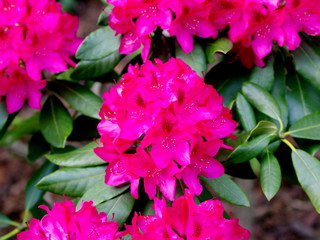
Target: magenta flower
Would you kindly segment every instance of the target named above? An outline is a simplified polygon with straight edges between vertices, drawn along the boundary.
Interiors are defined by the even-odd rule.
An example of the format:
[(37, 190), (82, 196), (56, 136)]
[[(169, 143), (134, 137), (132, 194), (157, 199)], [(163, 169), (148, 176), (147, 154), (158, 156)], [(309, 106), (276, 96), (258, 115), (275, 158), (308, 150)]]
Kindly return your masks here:
[(18, 240), (49, 240), (53, 239), (58, 240), (114, 240), (124, 234), (116, 231), (118, 230), (118, 222), (108, 221), (105, 213), (98, 213), (92, 201), (82, 203), (80, 210), (76, 211), (76, 208), (73, 202), (67, 200), (60, 203), (56, 202), (50, 211), (46, 205), (42, 205), (39, 207), (47, 211), (47, 213), (41, 220), (35, 219), (31, 219), (28, 230), (22, 232), (17, 235)]
[(199, 182), (198, 175), (214, 178), (221, 176), (224, 171), (223, 166), (213, 158), (221, 147), (226, 147), (221, 139), (229, 136), (235, 130), (236, 122), (232, 120), (230, 110), (223, 106), (223, 100), (213, 88), (205, 84), (203, 80), (180, 59), (171, 59), (164, 64), (159, 60), (155, 60), (155, 65), (148, 61), (140, 67), (136, 66), (130, 66), (127, 72), (122, 78), (116, 87), (111, 88), (110, 92), (104, 93), (104, 102), (100, 111), (101, 121), (98, 126), (98, 130), (101, 136), (101, 146), (95, 149), (96, 154), (109, 164), (106, 173), (105, 183), (110, 185), (116, 186), (129, 181), (131, 185), (131, 192), (134, 197), (138, 197), (138, 189), (139, 179), (143, 178), (144, 188), (150, 199), (154, 197), (158, 188), (165, 197), (171, 200), (175, 198), (176, 179), (181, 179), (195, 194), (200, 194), (202, 189)]
[(166, 239), (175, 240), (185, 239), (190, 240), (201, 240), (205, 239), (220, 240), (242, 240), (249, 239), (250, 235), (249, 231), (241, 227), (238, 223), (238, 219), (224, 219), (223, 215), (224, 209), (220, 201), (216, 200), (208, 200), (198, 205), (195, 204), (192, 194), (188, 191), (186, 191), (185, 195), (176, 199), (172, 204), (172, 207), (167, 207), (164, 200), (155, 199), (155, 203), (154, 208), (156, 216), (139, 216), (136, 213), (132, 221), (132, 225), (127, 225), (126, 228), (133, 240), (143, 240), (153, 238), (151, 239), (164, 240)]
[(68, 69), (68, 65), (75, 66), (75, 64), (70, 58), (76, 51), (82, 40), (76, 37), (76, 33), (78, 26), (78, 19), (66, 13), (63, 13), (60, 3), (53, 0), (36, 1), (36, 0), (15, 1), (7, 0), (1, 0), (0, 5), (0, 70), (3, 70), (0, 85), (2, 88), (0, 92), (0, 98), (6, 95), (7, 110), (11, 113), (20, 109), (23, 106), (25, 98), (29, 100), (29, 106), (33, 108), (40, 109), (41, 92), (39, 90), (45, 87), (45, 80), (42, 80), (42, 71), (46, 70), (52, 73), (58, 73)]

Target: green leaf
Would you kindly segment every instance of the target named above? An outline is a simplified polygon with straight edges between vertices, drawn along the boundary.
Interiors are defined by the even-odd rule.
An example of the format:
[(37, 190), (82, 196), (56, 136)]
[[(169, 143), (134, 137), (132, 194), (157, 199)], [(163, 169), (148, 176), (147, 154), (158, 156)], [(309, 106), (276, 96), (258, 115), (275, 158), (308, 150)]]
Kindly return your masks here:
[(243, 144), (238, 146), (231, 154), (228, 160), (229, 162), (234, 163), (240, 163), (248, 161), (253, 158), (259, 155), (268, 145), (272, 137), (272, 135), (268, 134), (263, 134)]
[(10, 119), (12, 115), (16, 113), (10, 114), (8, 121), (13, 120), (10, 126), (10, 130), (6, 131), (4, 135), (0, 141), (0, 145), (9, 145), (11, 144), (22, 137), (22, 136), (33, 133), (39, 130), (39, 114), (38, 112), (34, 114), (29, 118), (28, 119), (24, 119), (18, 116), (13, 119)]
[(209, 191), (212, 190), (218, 194), (222, 199), (232, 204), (240, 206), (244, 206), (249, 207), (250, 203), (246, 195), (237, 184), (226, 175), (225, 174), (221, 176), (221, 177), (213, 179), (209, 179), (201, 176), (200, 178), (201, 180)]
[(101, 212), (106, 212), (107, 214), (108, 219), (114, 219), (112, 220), (118, 222), (120, 226), (124, 223), (130, 214), (132, 210), (135, 200), (131, 195), (130, 193), (126, 193), (117, 197), (97, 205), (96, 208)]
[(76, 58), (83, 60), (94, 60), (103, 58), (113, 53), (118, 50), (120, 41), (120, 36), (115, 36), (115, 32), (109, 27), (101, 27), (88, 35), (82, 43), (78, 49), (76, 54)]
[(46, 153), (50, 151), (50, 144), (47, 143), (44, 138), (40, 132), (35, 132), (37, 133), (33, 134), (28, 144), (28, 153), (27, 157), (28, 161), (33, 162), (37, 160), (41, 157)]
[(186, 53), (179, 47), (176, 52), (176, 57), (181, 59), (187, 64), (194, 70), (195, 70), (200, 77), (204, 77), (203, 76), (206, 72), (207, 68), (206, 57), (204, 52), (201, 46), (197, 44), (196, 43), (193, 49), (190, 53)]
[(110, 72), (114, 69), (114, 68), (119, 62), (121, 58), (121, 56), (119, 52), (115, 52), (103, 58), (96, 60), (83, 60), (79, 62), (74, 70), (70, 76), (74, 79), (90, 79), (101, 76)]
[(14, 226), (18, 227), (20, 224), (14, 221), (13, 221), (5, 215), (1, 213), (0, 214), (0, 228), (2, 228), (12, 225), (10, 226)]
[(295, 171), (297, 175), (299, 181), (303, 189), (306, 193), (310, 199), (317, 212), (320, 213), (320, 164), (319, 160), (313, 157), (306, 152), (302, 150), (297, 149), (292, 152), (292, 158)]
[(288, 104), (288, 109), (290, 109), (289, 114), (289, 123), (292, 124), (301, 118), (311, 113), (319, 110), (320, 102), (320, 91), (315, 88), (307, 82), (302, 79), (296, 74), (289, 74), (287, 80), (287, 85), (288, 83), (286, 99)]
[(61, 153), (46, 155), (46, 158), (57, 165), (67, 167), (84, 167), (101, 165), (106, 163), (97, 156), (93, 151), (94, 148), (98, 147), (97, 143), (96, 142), (92, 142), (83, 147), (64, 153)]
[(250, 131), (252, 129), (256, 126), (256, 119), (254, 113), (254, 112), (251, 106), (245, 98), (241, 93), (238, 93), (238, 95), (236, 101), (237, 112), (239, 116), (240, 121), (243, 127), (246, 131)]
[(260, 168), (260, 182), (262, 190), (269, 201), (273, 198), (278, 191), (280, 187), (281, 183), (281, 171), (280, 166), (277, 160), (273, 154), (268, 151), (267, 152), (263, 158), (262, 157)]
[(275, 100), (270, 93), (260, 86), (254, 83), (249, 82), (245, 82), (243, 85), (242, 90), (243, 93), (248, 100), (256, 109), (270, 117), (277, 120), (281, 123), (281, 115), (279, 106)]
[(78, 205), (80, 205), (82, 201), (87, 201), (92, 200), (94, 203), (96, 205), (109, 200), (121, 194), (129, 188), (129, 184), (124, 184), (120, 186), (115, 187), (113, 186), (106, 185), (104, 180), (105, 178), (106, 177), (102, 176), (97, 180), (97, 182), (92, 185), (84, 194), (80, 199)]
[(216, 41), (206, 47), (206, 54), (208, 63), (213, 63), (215, 60), (215, 54), (217, 53), (221, 53), (226, 54), (232, 49), (233, 45), (231, 41), (227, 38), (218, 38)]
[(278, 104), (280, 108), (281, 114), (281, 118), (283, 125), (283, 129), (279, 130), (282, 131), (287, 128), (288, 120), (288, 105), (286, 99), (287, 88), (286, 81), (286, 75), (285, 71), (286, 71), (283, 61), (281, 61), (277, 58), (274, 65), (275, 77), (274, 85), (272, 90), (272, 94), (274, 98)]
[(5, 102), (1, 102), (3, 103), (0, 103), (0, 129), (2, 129), (7, 121), (7, 120), (9, 116), (9, 114), (7, 112)]
[(27, 183), (25, 193), (25, 209), (28, 211), (36, 205), (43, 195), (45, 191), (39, 190), (39, 189), (35, 187), (36, 183), (40, 181), (40, 179), (41, 179), (56, 169), (55, 165), (47, 161), (41, 167), (36, 173), (34, 173)]
[(273, 65), (274, 63), (274, 59), (271, 57), (270, 56), (265, 67), (261, 68), (262, 67), (255, 66), (252, 70), (249, 79), (249, 81), (255, 83), (260, 86), (269, 91), (272, 89), (274, 82), (275, 78), (274, 73), (274, 69)]
[(70, 196), (73, 197), (81, 197), (87, 190), (91, 188), (94, 183), (99, 180), (100, 177), (105, 175), (105, 167), (92, 167), (88, 168), (65, 168), (58, 170), (43, 178), (36, 186), (40, 189), (52, 192), (57, 194)]
[(298, 73), (305, 78), (308, 82), (319, 90), (320, 90), (320, 57), (317, 53), (313, 48), (312, 43), (307, 43), (306, 41), (302, 41), (299, 47), (293, 52), (295, 67)]
[(56, 92), (71, 105), (71, 107), (87, 116), (95, 118), (100, 120), (99, 113), (102, 103), (102, 99), (96, 95), (89, 89), (77, 83), (65, 81), (58, 81), (48, 84), (48, 88)]
[(46, 141), (56, 147), (64, 147), (66, 142), (67, 137), (68, 137), (72, 130), (72, 120), (68, 112), (61, 102), (58, 99), (58, 98), (52, 95), (48, 97), (48, 98), (44, 105), (40, 115), (40, 129), (42, 134), (46, 140)]
[(268, 121), (260, 121), (257, 125), (250, 133), (250, 134), (252, 137), (259, 136), (264, 134), (268, 134), (270, 135), (275, 134), (278, 130), (277, 126), (272, 122)]
[(288, 132), (285, 133), (285, 135), (291, 135), (292, 137), (310, 139), (316, 140), (320, 140), (320, 111), (319, 111), (308, 115), (302, 118), (297, 121), (290, 127)]

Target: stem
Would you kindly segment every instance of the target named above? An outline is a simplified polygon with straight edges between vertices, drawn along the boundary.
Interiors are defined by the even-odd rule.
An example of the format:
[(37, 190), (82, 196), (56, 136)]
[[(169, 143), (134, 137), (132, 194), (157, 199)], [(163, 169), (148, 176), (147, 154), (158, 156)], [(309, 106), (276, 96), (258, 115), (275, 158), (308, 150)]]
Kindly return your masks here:
[(17, 228), (13, 230), (5, 235), (4, 234), (1, 238), (0, 236), (0, 240), (5, 240), (10, 238), (18, 234), (21, 230), (22, 229)]
[(296, 148), (294, 147), (292, 143), (291, 143), (286, 139), (285, 138), (280, 140), (282, 141), (288, 146), (293, 150), (291, 151), (295, 151), (296, 153)]

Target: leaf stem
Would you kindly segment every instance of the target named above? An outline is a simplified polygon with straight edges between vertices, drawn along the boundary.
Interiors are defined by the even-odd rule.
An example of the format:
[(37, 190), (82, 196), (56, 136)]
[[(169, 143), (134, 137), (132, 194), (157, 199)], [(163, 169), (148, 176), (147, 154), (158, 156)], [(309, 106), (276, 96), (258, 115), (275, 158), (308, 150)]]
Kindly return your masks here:
[(287, 139), (284, 138), (280, 140), (283, 141), (287, 146), (291, 148), (292, 151), (296, 152), (296, 148), (294, 147), (292, 143), (290, 143)]
[(0, 240), (5, 240), (10, 238), (18, 234), (21, 230), (22, 229), (16, 228), (15, 229), (5, 235), (4, 234), (1, 238), (0, 236)]

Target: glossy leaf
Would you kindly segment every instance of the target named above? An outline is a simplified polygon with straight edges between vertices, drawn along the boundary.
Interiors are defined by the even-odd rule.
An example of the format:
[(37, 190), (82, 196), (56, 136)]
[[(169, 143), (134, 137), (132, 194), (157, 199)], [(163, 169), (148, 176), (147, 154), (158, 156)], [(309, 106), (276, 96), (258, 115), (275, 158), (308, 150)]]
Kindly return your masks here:
[(101, 27), (88, 35), (82, 43), (78, 49), (76, 55), (77, 58), (83, 60), (94, 60), (103, 58), (113, 53), (118, 50), (120, 42), (119, 43), (120, 37), (120, 36), (115, 37), (115, 32), (109, 27)]
[(94, 183), (100, 178), (105, 175), (105, 167), (92, 167), (88, 168), (65, 168), (58, 170), (43, 178), (36, 186), (40, 189), (62, 195), (65, 195), (73, 197), (81, 197), (87, 190), (91, 188)]
[(87, 116), (95, 118), (100, 119), (99, 114), (100, 109), (102, 104), (101, 98), (96, 95), (88, 88), (77, 83), (65, 81), (56, 81), (56, 82), (48, 84), (48, 88), (56, 92), (69, 103), (71, 107)]
[(97, 180), (84, 194), (80, 199), (78, 205), (83, 201), (87, 201), (92, 200), (96, 206), (97, 205), (111, 199), (119, 195), (125, 191), (129, 188), (129, 184), (124, 184), (120, 186), (115, 187), (113, 186), (106, 185), (104, 181), (105, 177), (106, 176), (102, 176), (97, 179)]
[(3, 228), (11, 225), (13, 226), (17, 226), (18, 228), (19, 224), (20, 223), (16, 223), (15, 221), (13, 221), (5, 215), (0, 213), (0, 228)]
[(252, 137), (259, 136), (264, 134), (268, 134), (270, 135), (275, 134), (278, 130), (277, 126), (272, 122), (268, 121), (260, 121), (257, 125), (250, 133), (250, 134)]
[(320, 213), (320, 161), (310, 155), (305, 151), (298, 149), (292, 150), (292, 158), (295, 171), (299, 181), (303, 189), (306, 193), (310, 199), (317, 212)]
[(250, 203), (246, 195), (237, 184), (226, 175), (225, 174), (221, 176), (221, 177), (213, 179), (209, 179), (204, 177), (200, 177), (202, 182), (205, 183), (206, 188), (210, 191), (211, 190), (212, 190), (216, 193), (224, 200), (232, 204), (241, 206), (245, 206), (249, 207)]
[(231, 41), (227, 38), (219, 38), (216, 40), (211, 44), (206, 47), (206, 54), (208, 63), (213, 63), (215, 60), (215, 54), (217, 53), (221, 53), (225, 54), (229, 52), (232, 49), (233, 45)]
[(176, 55), (176, 57), (181, 59), (187, 64), (194, 70), (195, 70), (200, 77), (203, 77), (207, 70), (206, 56), (205, 55), (204, 51), (200, 45), (196, 44), (191, 52), (187, 54), (179, 47), (177, 50)]
[(15, 119), (10, 119), (12, 115), (14, 116), (15, 113), (9, 116), (8, 122), (12, 121), (9, 130), (5, 131), (5, 133), (0, 141), (0, 145), (9, 145), (19, 139), (23, 136), (29, 134), (31, 134), (39, 130), (39, 114), (38, 112), (34, 114), (29, 118), (25, 119), (18, 116), (12, 118), (14, 118)]
[(320, 91), (316, 89), (311, 85), (307, 82), (302, 79), (299, 75), (295, 74), (289, 74), (287, 80), (287, 85), (288, 83), (286, 98), (288, 105), (288, 109), (290, 109), (289, 114), (289, 124), (292, 124), (301, 118), (315, 111), (319, 111), (320, 101)]
[(84, 167), (101, 165), (106, 163), (97, 156), (92, 150), (98, 146), (96, 142), (92, 142), (83, 147), (67, 152), (63, 153), (59, 153), (46, 155), (46, 158), (57, 165), (67, 167)]
[(271, 90), (274, 84), (275, 77), (274, 74), (274, 68), (273, 63), (274, 65), (274, 59), (271, 57), (270, 56), (265, 67), (262, 68), (262, 67), (255, 66), (252, 70), (249, 79), (249, 81), (255, 83), (260, 86), (269, 91)]
[(108, 73), (113, 70), (115, 66), (120, 62), (121, 56), (118, 51), (113, 53), (103, 58), (96, 60), (83, 60), (79, 62), (74, 70), (70, 76), (74, 79), (91, 79)]
[(256, 126), (256, 119), (254, 113), (254, 112), (251, 106), (245, 98), (241, 93), (238, 93), (238, 95), (236, 101), (237, 112), (239, 116), (240, 121), (243, 127), (246, 131), (250, 131), (252, 129)]
[(6, 107), (4, 102), (1, 102), (0, 105), (0, 130), (2, 129), (6, 122), (9, 116), (9, 114), (7, 112)]
[(292, 137), (310, 139), (316, 140), (320, 140), (320, 111), (319, 111), (308, 115), (302, 118), (297, 121), (290, 127), (288, 132), (284, 133), (287, 135), (291, 135)]
[(281, 170), (278, 161), (274, 155), (268, 151), (267, 152), (263, 158), (262, 157), (260, 168), (260, 181), (261, 187), (266, 197), (269, 201), (273, 198), (278, 191), (280, 187), (281, 183)]
[(45, 154), (50, 151), (50, 144), (46, 142), (46, 141), (40, 132), (35, 132), (37, 133), (33, 134), (28, 144), (28, 153), (27, 157), (28, 161), (33, 162), (37, 160)]
[(270, 117), (279, 121), (281, 121), (281, 115), (279, 106), (275, 100), (270, 93), (260, 86), (254, 83), (249, 82), (245, 82), (243, 85), (242, 90), (243, 93), (248, 100), (256, 109)]
[(52, 172), (56, 169), (55, 165), (47, 161), (41, 167), (36, 173), (34, 173), (27, 183), (25, 193), (25, 209), (29, 211), (32, 208), (36, 205), (43, 195), (44, 191), (37, 188), (35, 186), (42, 178), (46, 176)]
[(307, 43), (306, 41), (302, 41), (299, 47), (293, 52), (295, 67), (298, 73), (302, 76), (311, 84), (319, 90), (320, 90), (320, 55), (313, 49), (312, 44)]
[(48, 97), (48, 98), (44, 105), (40, 115), (40, 129), (42, 134), (46, 140), (46, 141), (56, 147), (64, 147), (66, 142), (67, 137), (68, 137), (72, 130), (72, 120), (68, 112), (61, 102), (58, 99), (58, 98), (52, 95)]
[(231, 154), (228, 160), (232, 163), (240, 163), (248, 161), (253, 158), (259, 155), (268, 145), (272, 137), (272, 135), (268, 134), (265, 134), (258, 136), (247, 142), (243, 144), (238, 146)]
[(286, 99), (287, 88), (286, 81), (286, 74), (285, 72), (286, 70), (284, 66), (284, 63), (277, 58), (275, 62), (274, 70), (275, 72), (275, 78), (274, 85), (272, 91), (272, 95), (278, 104), (280, 108), (281, 115), (281, 119), (283, 124), (283, 129), (280, 130), (282, 131), (287, 127), (288, 121), (288, 105)]
[(98, 211), (102, 212), (106, 212), (107, 214), (108, 219), (112, 219), (117, 222), (121, 225), (124, 223), (130, 214), (132, 210), (135, 200), (131, 195), (130, 193), (126, 193), (110, 200), (97, 205), (96, 208), (97, 206)]

